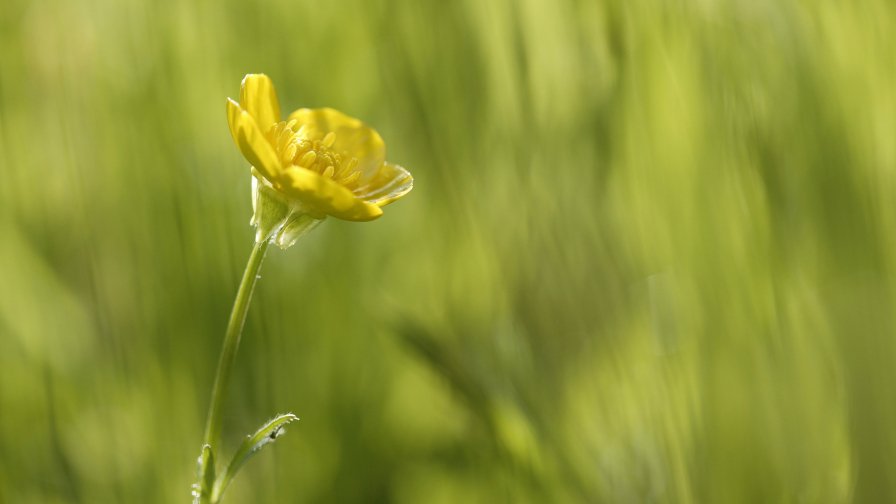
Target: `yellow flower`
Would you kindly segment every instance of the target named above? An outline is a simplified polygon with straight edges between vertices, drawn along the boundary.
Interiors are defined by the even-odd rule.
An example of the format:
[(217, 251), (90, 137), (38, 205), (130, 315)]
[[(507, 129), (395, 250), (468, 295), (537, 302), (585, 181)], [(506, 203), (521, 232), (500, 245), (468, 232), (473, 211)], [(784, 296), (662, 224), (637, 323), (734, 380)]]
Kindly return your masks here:
[[(285, 214), (319, 220), (329, 216), (352, 221), (369, 221), (382, 215), (382, 207), (408, 193), (413, 188), (413, 179), (407, 169), (385, 162), (385, 144), (377, 132), (360, 121), (331, 108), (299, 109), (290, 114), (285, 121), (281, 120), (279, 103), (272, 81), (265, 74), (249, 74), (242, 80), (239, 103), (229, 98), (226, 105), (229, 127), (239, 149), (252, 166), (257, 201), (259, 190), (289, 206), (283, 213), (280, 227), (289, 227)], [(256, 207), (255, 224), (259, 225), (259, 202), (252, 200)]]

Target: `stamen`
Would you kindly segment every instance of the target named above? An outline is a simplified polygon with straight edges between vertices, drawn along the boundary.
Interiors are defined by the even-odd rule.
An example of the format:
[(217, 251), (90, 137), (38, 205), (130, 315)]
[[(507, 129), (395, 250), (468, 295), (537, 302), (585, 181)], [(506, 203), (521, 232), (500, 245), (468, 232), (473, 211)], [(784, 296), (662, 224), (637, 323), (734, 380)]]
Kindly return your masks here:
[(317, 157), (317, 153), (312, 150), (302, 156), (300, 160), (299, 165), (305, 167), (310, 168), (312, 164), (313, 164)]
[(287, 166), (293, 164), (318, 173), (323, 177), (337, 181), (343, 185), (355, 184), (361, 177), (361, 172), (356, 169), (360, 164), (358, 159), (351, 156), (347, 153), (336, 152), (332, 148), (336, 140), (336, 132), (329, 132), (318, 140), (311, 140), (308, 135), (310, 128), (304, 124), (298, 127), (297, 131), (293, 129), (298, 125), (298, 121), (294, 119), (287, 122), (280, 122), (272, 126), (267, 136), (275, 148), (281, 155), (281, 159)]
[(287, 144), (289, 138), (292, 134), (291, 130), (285, 128), (285, 123), (281, 122), (276, 125), (280, 130), (277, 137), (278, 146), (282, 150)]
[(359, 179), (361, 175), (361, 171), (354, 171), (346, 177), (342, 178), (339, 182), (343, 185), (351, 184), (355, 182)]
[(341, 171), (340, 175), (343, 175), (349, 178), (354, 170), (355, 171), (359, 164), (359, 160), (355, 157), (350, 158)]
[(298, 147), (295, 143), (291, 142), (288, 145), (284, 154), (284, 159), (290, 163), (295, 157), (297, 152)]

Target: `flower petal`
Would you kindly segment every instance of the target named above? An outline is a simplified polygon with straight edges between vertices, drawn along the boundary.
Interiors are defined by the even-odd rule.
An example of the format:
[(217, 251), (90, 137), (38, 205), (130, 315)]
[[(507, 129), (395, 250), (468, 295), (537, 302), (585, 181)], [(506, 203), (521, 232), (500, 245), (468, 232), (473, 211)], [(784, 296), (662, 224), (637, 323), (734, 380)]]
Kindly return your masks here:
[(333, 150), (341, 153), (345, 152), (359, 160), (358, 169), (362, 172), (362, 177), (371, 175), (385, 160), (385, 144), (379, 134), (361, 121), (332, 108), (325, 108), (311, 109), (303, 108), (292, 113), (287, 120), (297, 120), (297, 128), (305, 125), (307, 133), (311, 139), (320, 139), (330, 132), (336, 133)]
[(226, 106), (228, 125), (234, 142), (238, 145), (238, 138), (239, 122), (242, 110), (236, 102), (230, 98), (227, 98)]
[(322, 176), (316, 172), (301, 167), (291, 166), (284, 171), (279, 179), (282, 184), (281, 191), (287, 195), (299, 199), (314, 211), (341, 219), (353, 221), (367, 221), (372, 220), (382, 215), (382, 210), (377, 206), (357, 198), (350, 190), (331, 179)]
[(228, 121), (232, 134), (237, 145), (244, 156), (267, 180), (274, 180), (277, 174), (282, 170), (280, 161), (274, 149), (267, 140), (250, 114), (242, 109), (232, 100), (228, 98), (227, 103)]
[(407, 170), (400, 166), (388, 163), (384, 163), (375, 175), (365, 184), (355, 189), (354, 194), (364, 200), (382, 207), (400, 198), (413, 189), (413, 177)]
[(270, 78), (264, 74), (247, 74), (242, 81), (240, 93), (240, 106), (254, 118), (260, 129), (264, 132), (268, 130), (270, 126), (280, 121), (280, 107), (274, 86)]

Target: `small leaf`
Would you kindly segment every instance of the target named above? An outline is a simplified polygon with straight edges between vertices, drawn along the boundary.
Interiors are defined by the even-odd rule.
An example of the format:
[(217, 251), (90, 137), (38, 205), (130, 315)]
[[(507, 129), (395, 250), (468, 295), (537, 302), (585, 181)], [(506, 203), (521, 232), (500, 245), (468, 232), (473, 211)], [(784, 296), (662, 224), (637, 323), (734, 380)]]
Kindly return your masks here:
[(209, 501), (215, 481), (215, 464), (214, 455), (210, 445), (206, 444), (202, 448), (200, 456), (198, 459), (198, 481), (193, 486), (192, 494), (194, 498), (193, 503), (198, 504)]
[(234, 455), (222, 477), (218, 479), (213, 495), (212, 502), (217, 502), (233, 478), (242, 466), (257, 452), (266, 445), (274, 441), (285, 432), (285, 425), (300, 419), (292, 413), (288, 413), (277, 416), (266, 423), (252, 435), (247, 436)]

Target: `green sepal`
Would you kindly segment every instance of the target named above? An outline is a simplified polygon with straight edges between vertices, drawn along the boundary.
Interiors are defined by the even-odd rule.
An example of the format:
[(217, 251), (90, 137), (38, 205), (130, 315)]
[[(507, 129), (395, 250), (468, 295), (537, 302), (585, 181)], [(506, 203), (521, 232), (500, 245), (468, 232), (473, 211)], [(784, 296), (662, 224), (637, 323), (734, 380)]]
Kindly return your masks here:
[(289, 202), (275, 190), (266, 184), (261, 182), (253, 175), (252, 180), (253, 214), (251, 222), (256, 228), (256, 242), (273, 239), (281, 230), (289, 218), (292, 212)]
[(313, 215), (298, 201), (290, 200), (273, 188), (266, 182), (261, 181), (253, 174), (252, 181), (252, 192), (253, 216), (250, 223), (256, 227), (256, 242), (267, 240), (274, 242), (282, 249), (286, 249), (293, 245), (299, 237), (316, 227), (327, 216), (323, 215)]

